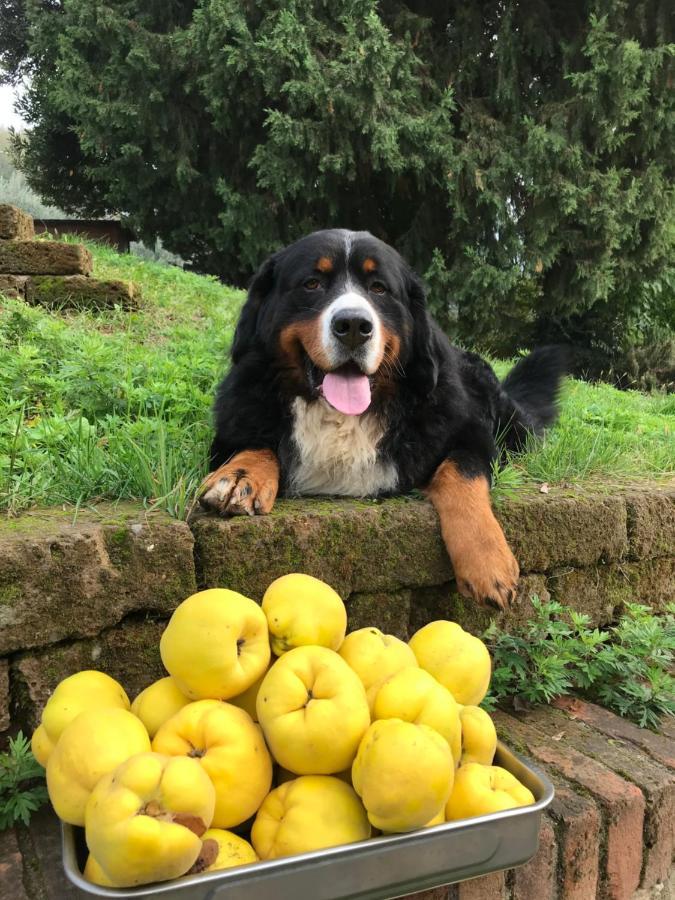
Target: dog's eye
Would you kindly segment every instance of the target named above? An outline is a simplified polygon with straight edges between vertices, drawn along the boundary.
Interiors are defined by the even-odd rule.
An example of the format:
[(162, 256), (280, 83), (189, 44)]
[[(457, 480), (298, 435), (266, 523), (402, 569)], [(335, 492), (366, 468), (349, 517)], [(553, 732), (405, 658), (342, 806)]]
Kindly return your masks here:
[(318, 289), (321, 285), (321, 283), (318, 279), (314, 278), (310, 278), (303, 283), (303, 287), (308, 290), (314, 290)]
[(370, 286), (370, 291), (376, 294), (380, 295), (386, 293), (386, 287), (383, 283), (378, 281), (373, 281)]

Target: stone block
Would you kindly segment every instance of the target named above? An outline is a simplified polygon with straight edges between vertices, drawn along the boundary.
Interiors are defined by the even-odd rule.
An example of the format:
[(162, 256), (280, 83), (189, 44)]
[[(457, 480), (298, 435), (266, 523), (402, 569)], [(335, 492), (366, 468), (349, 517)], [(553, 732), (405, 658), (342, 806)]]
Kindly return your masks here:
[(43, 275), (88, 275), (92, 270), (92, 257), (90, 251), (82, 245), (53, 241), (16, 241), (0, 241), (0, 274)]
[(6, 731), (9, 727), (10, 723), (10, 714), (9, 663), (8, 659), (0, 659), (0, 732)]
[(68, 676), (84, 669), (94, 669), (105, 672), (121, 683), (131, 700), (152, 682), (166, 675), (159, 653), (159, 641), (167, 621), (149, 619), (128, 620), (94, 638), (69, 644), (61, 644), (36, 653), (28, 653), (13, 659), (11, 677), (15, 723), (32, 730), (36, 725), (46, 701), (59, 682)]
[(73, 524), (73, 516), (55, 508), (0, 522), (0, 654), (42, 646), (64, 640), (95, 635), (135, 611), (150, 611), (167, 615), (196, 589), (192, 535), (186, 524), (159, 512), (148, 512), (132, 504), (102, 505), (94, 512), (80, 513)]
[(15, 206), (8, 204), (0, 204), (0, 240), (30, 240), (34, 238), (34, 225), (32, 216)]
[(119, 306), (126, 309), (138, 308), (141, 295), (132, 282), (114, 280), (104, 281), (80, 275), (56, 276), (43, 275), (30, 277), (26, 287), (26, 298), (29, 303), (53, 309), (68, 308), (102, 310)]
[(366, 627), (376, 627), (386, 634), (392, 634), (407, 642), (410, 616), (412, 592), (408, 590), (388, 593), (356, 593), (351, 595), (347, 602), (348, 624), (348, 631), (351, 632)]
[(500, 504), (495, 511), (523, 573), (548, 572), (560, 566), (584, 567), (620, 559), (627, 550), (626, 505), (622, 495), (611, 496), (586, 492), (571, 496), (534, 493), (529, 489)]
[(19, 299), (25, 299), (28, 279), (28, 276), (16, 275), (0, 275), (0, 295), (7, 297)]
[(452, 570), (441, 536), (436, 513), (428, 502), (399, 498), (381, 502), (342, 500), (281, 500), (269, 516), (223, 518), (199, 513), (190, 522), (195, 538), (199, 584), (203, 587), (228, 587), (260, 601), (270, 581), (288, 572), (301, 571), (327, 581), (344, 599), (353, 593), (372, 593), (398, 591), (413, 587), (446, 583), (452, 576)]
[(644, 559), (668, 555), (672, 556), (675, 546), (675, 486), (669, 485), (660, 486), (654, 485), (647, 491), (630, 493), (626, 496), (628, 536), (628, 553), (631, 559)]
[(9, 900), (30, 900), (25, 890), (23, 880), (23, 862), (15, 831), (11, 829), (7, 829), (0, 832), (0, 896)]

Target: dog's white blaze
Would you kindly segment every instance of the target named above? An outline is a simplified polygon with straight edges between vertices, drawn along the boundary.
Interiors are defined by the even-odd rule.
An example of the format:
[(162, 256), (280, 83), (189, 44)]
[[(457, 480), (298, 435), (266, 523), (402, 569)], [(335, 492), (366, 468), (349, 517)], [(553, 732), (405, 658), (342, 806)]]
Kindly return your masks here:
[(382, 357), (382, 327), (380, 318), (377, 312), (370, 302), (360, 294), (353, 291), (347, 291), (331, 302), (321, 315), (320, 325), (322, 345), (332, 366), (338, 366), (343, 359), (343, 349), (331, 329), (331, 323), (335, 315), (345, 309), (363, 310), (373, 322), (373, 331), (370, 339), (367, 343), (367, 348), (360, 359), (361, 367), (366, 374), (373, 374), (377, 369)]
[(380, 461), (377, 449), (385, 431), (376, 417), (367, 413), (360, 416), (346, 415), (334, 409), (322, 398), (309, 402), (297, 397), (293, 405), (293, 438), (299, 458), (289, 476), (289, 493), (299, 495), (324, 494), (359, 497), (372, 496), (395, 489), (398, 483), (397, 469), (393, 463)]

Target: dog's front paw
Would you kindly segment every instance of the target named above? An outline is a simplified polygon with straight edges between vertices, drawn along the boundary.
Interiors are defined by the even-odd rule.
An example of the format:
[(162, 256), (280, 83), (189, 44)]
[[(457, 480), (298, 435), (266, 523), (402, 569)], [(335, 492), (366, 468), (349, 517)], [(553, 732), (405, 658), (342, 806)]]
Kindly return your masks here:
[(482, 606), (488, 606), (501, 611), (508, 609), (515, 598), (519, 576), (519, 565), (508, 545), (499, 525), (495, 522), (496, 528), (491, 530), (489, 535), (481, 535), (482, 539), (475, 542), (456, 549), (452, 556), (458, 590), (463, 596), (472, 598)]
[(223, 516), (244, 515), (264, 515), (271, 511), (277, 495), (279, 483), (279, 465), (274, 452), (261, 450), (262, 451), (245, 451), (236, 455), (229, 461), (210, 474), (202, 484), (199, 501), (202, 506)]

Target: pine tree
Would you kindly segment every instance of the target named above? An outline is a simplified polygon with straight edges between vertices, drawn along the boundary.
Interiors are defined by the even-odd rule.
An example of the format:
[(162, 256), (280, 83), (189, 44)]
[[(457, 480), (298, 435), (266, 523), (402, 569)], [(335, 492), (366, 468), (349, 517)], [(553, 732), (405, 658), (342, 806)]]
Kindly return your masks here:
[(335, 0), (329, 5), (293, 0), (62, 0), (1, 0), (0, 55), (7, 79), (29, 73), (33, 83), (23, 106), (32, 130), (18, 142), (21, 164), (32, 186), (48, 201), (79, 214), (124, 213), (146, 241), (159, 235), (170, 250), (232, 283), (243, 284), (269, 251), (317, 227), (339, 226), (369, 230), (396, 246), (429, 281), (434, 313), (454, 338), (503, 353), (542, 340), (564, 339), (591, 349), (591, 356), (610, 361), (624, 344), (638, 342), (675, 321), (672, 57), (670, 4), (661, 0), (445, 2), (438, 0)]

